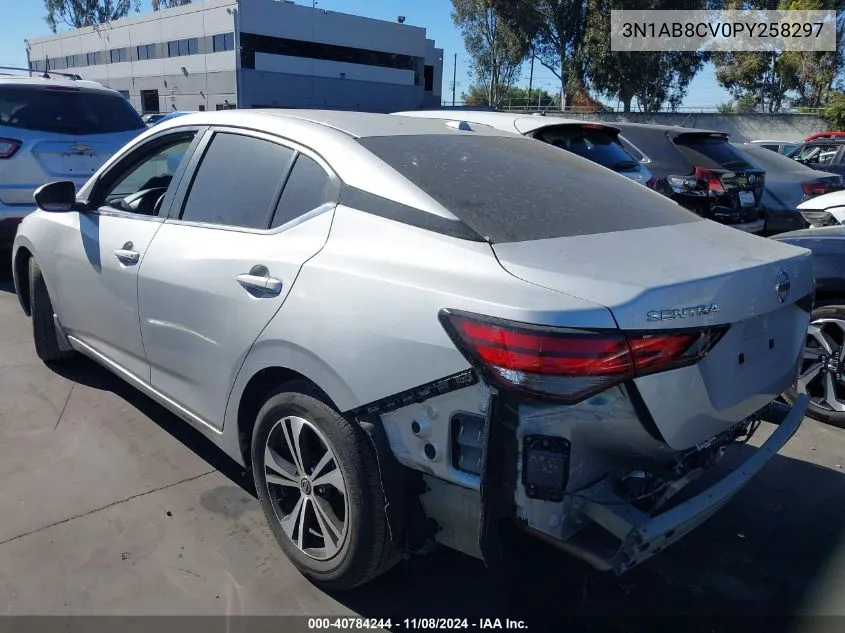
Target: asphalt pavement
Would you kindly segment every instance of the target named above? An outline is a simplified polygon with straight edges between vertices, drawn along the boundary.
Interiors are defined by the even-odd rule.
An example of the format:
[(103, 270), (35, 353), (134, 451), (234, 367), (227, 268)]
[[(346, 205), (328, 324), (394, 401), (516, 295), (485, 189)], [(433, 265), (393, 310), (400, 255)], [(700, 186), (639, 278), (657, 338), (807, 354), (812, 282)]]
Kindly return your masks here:
[[(60, 369), (46, 366), (35, 357), (29, 319), (21, 312), (10, 281), (0, 281), (0, 615), (278, 615), (400, 617), (544, 618), (548, 622), (584, 617), (686, 616), (686, 624), (713, 616), (772, 616), (783, 622), (801, 614), (842, 616), (803, 622), (803, 630), (819, 630), (819, 624), (845, 626), (845, 431), (807, 420), (785, 449), (726, 507), (685, 539), (622, 578), (595, 572), (549, 548), (512, 586), (495, 585), (479, 561), (445, 550), (406, 561), (378, 581), (349, 593), (329, 595), (304, 580), (281, 553), (266, 526), (248, 474), (187, 425), (92, 362), (82, 359)], [(765, 424), (755, 442), (762, 442), (771, 429)], [(734, 462), (754, 448), (739, 448)]]

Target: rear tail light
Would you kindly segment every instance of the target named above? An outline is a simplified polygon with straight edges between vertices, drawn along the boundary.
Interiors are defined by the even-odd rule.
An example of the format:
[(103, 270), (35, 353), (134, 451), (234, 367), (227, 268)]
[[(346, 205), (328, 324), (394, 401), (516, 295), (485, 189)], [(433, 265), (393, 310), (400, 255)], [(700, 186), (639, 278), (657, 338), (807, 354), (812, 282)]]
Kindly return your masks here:
[(10, 158), (20, 147), (22, 143), (19, 139), (0, 138), (0, 159)]
[(803, 193), (807, 196), (817, 196), (832, 192), (840, 188), (834, 182), (826, 181), (809, 181), (801, 184)]
[(727, 330), (727, 326), (690, 331), (641, 333), (597, 332), (533, 326), (453, 311), (443, 310), (440, 315), (441, 322), (457, 347), (481, 374), (490, 382), (502, 388), (521, 392), (529, 396), (571, 404), (576, 403), (629, 379), (694, 364), (704, 357)]
[(707, 190), (713, 193), (724, 193), (724, 188), (719, 176), (716, 172), (700, 167), (695, 167), (694, 176), (696, 180), (705, 182)]
[(656, 177), (653, 176), (647, 180), (645, 184), (647, 187), (653, 190), (657, 190), (657, 182), (658, 182)]
[(839, 221), (830, 213), (826, 211), (801, 211), (802, 216), (810, 228), (821, 228), (827, 226), (832, 226), (839, 225)]

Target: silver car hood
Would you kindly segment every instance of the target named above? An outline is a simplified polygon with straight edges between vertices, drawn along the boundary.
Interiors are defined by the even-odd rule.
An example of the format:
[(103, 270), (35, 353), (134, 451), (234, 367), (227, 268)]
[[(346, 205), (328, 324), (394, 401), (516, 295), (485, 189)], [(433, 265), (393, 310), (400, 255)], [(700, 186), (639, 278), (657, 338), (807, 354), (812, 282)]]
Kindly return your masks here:
[[(494, 244), (493, 248), (502, 266), (517, 277), (540, 286), (598, 303), (610, 309), (621, 329), (679, 328), (732, 323), (771, 311), (802, 298), (813, 290), (814, 280), (810, 251), (748, 234), (707, 220), (697, 222), (627, 231), (575, 236), (527, 242)], [(782, 303), (775, 289), (782, 271), (786, 274), (790, 287)], [(718, 310), (706, 309), (682, 312), (686, 308), (718, 305)], [(660, 312), (660, 319), (654, 319), (653, 312)]]

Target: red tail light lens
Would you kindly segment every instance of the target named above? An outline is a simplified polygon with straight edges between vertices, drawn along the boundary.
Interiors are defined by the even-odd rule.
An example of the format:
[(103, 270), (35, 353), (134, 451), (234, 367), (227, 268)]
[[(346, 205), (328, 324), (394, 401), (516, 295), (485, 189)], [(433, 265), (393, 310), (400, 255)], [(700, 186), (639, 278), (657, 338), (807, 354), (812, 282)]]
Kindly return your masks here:
[(724, 188), (718, 174), (710, 170), (700, 167), (695, 167), (694, 177), (700, 181), (705, 181), (708, 190), (715, 193), (724, 193)]
[(22, 143), (19, 139), (0, 138), (0, 159), (10, 158), (20, 147)]
[(626, 380), (695, 363), (705, 356), (726, 331), (727, 327), (682, 332), (660, 333), (587, 332), (556, 328), (538, 327), (445, 310), (439, 315), (444, 328), (467, 359), (491, 382), (500, 387), (522, 392), (530, 396), (572, 404), (579, 402)]
[(657, 190), (657, 182), (658, 182), (656, 177), (653, 176), (647, 180), (645, 184), (647, 187), (653, 190)]
[(833, 182), (825, 181), (809, 181), (801, 184), (803, 193), (807, 196), (814, 196), (823, 195), (834, 191), (838, 189)]

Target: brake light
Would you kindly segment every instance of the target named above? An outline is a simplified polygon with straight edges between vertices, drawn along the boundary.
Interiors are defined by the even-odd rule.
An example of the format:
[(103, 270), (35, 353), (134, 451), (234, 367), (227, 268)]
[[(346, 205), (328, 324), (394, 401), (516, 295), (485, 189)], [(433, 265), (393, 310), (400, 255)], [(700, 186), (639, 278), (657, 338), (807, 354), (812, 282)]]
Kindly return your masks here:
[(708, 169), (700, 167), (695, 167), (694, 176), (698, 181), (705, 181), (707, 190), (714, 193), (724, 193), (724, 188), (717, 173)]
[(728, 328), (718, 327), (693, 331), (641, 333), (574, 331), (566, 329), (531, 326), (482, 316), (443, 310), (440, 315), (441, 322), (455, 344), (470, 362), (492, 383), (502, 388), (517, 391), (533, 397), (574, 404), (627, 380), (696, 363), (707, 354)]
[(806, 196), (814, 196), (823, 195), (836, 190), (837, 188), (834, 183), (827, 181), (809, 181), (801, 184), (802, 190)]
[(57, 86), (47, 86), (45, 89), (49, 91), (74, 92), (78, 92), (80, 88), (68, 86)]
[(0, 159), (10, 158), (11, 156), (15, 154), (22, 144), (20, 140), (5, 138), (0, 138)]
[(649, 189), (656, 190), (657, 188), (657, 177), (653, 176), (647, 180), (645, 184)]

